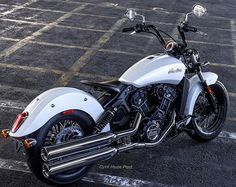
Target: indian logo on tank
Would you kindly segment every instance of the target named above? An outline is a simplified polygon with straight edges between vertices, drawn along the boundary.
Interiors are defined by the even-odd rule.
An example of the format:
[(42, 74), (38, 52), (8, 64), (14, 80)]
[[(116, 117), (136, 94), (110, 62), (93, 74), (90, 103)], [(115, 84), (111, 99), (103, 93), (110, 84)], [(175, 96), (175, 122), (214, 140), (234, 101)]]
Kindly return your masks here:
[(168, 72), (168, 74), (173, 73), (182, 72), (182, 69), (178, 68), (171, 68)]

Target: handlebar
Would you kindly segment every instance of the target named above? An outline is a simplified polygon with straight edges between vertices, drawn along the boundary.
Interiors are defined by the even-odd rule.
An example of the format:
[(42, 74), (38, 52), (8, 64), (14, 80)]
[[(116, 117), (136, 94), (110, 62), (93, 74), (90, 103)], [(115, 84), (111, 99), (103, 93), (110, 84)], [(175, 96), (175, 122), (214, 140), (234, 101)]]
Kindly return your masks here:
[[(147, 25), (144, 23), (142, 24), (136, 24), (136, 26), (132, 27), (128, 27), (123, 29), (122, 31), (124, 32), (128, 32), (135, 31), (136, 33), (143, 32), (154, 34), (159, 40), (163, 47), (164, 45), (165, 47), (165, 41), (164, 39), (154, 25)], [(155, 32), (152, 32), (153, 31)]]
[(129, 27), (127, 28), (123, 28), (122, 32), (128, 32), (135, 31), (135, 28), (133, 27)]
[(195, 27), (193, 27), (189, 25), (185, 24), (183, 27), (183, 31), (188, 32), (189, 31), (193, 32), (197, 32), (197, 28)]
[(132, 27), (125, 28), (121, 31), (126, 32), (135, 31), (138, 32), (136, 33), (141, 32), (148, 28), (148, 25), (142, 24), (136, 24), (136, 26)]
[[(132, 27), (128, 27), (123, 29), (122, 31), (124, 32), (128, 32), (135, 31), (136, 33), (143, 32), (154, 34), (159, 40), (163, 47), (165, 47), (166, 42), (160, 33), (158, 29), (153, 25), (147, 25), (144, 23), (140, 24), (136, 24), (136, 26)], [(181, 24), (177, 26), (177, 28), (179, 32), (183, 42), (183, 44), (181, 48), (183, 49), (187, 47), (187, 44), (185, 40), (185, 35), (184, 33), (189, 31), (193, 32), (197, 32), (197, 28), (189, 25), (188, 22), (182, 22)]]

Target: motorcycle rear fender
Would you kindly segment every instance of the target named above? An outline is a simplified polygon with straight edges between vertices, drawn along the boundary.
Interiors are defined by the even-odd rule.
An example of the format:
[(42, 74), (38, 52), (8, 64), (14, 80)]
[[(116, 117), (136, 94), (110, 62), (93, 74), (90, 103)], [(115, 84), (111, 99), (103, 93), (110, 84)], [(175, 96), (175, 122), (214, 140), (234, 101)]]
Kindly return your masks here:
[[(24, 121), (23, 123), (15, 133), (10, 132), (10, 137), (23, 137), (32, 133), (38, 130), (44, 125), (54, 116), (64, 111), (73, 109), (74, 110), (80, 110), (85, 112), (91, 116), (95, 122), (96, 122), (101, 115), (104, 111), (104, 110), (100, 103), (92, 96), (84, 91), (73, 88), (65, 87), (61, 87), (57, 88), (51, 89), (43, 93), (37, 97), (28, 105), (24, 111), (28, 113), (28, 117)], [(102, 131), (107, 131), (111, 129), (108, 124), (107, 127)]]
[[(198, 76), (199, 75), (195, 75), (189, 79), (189, 86), (188, 90), (187, 90), (183, 92), (187, 92), (185, 96), (186, 98), (187, 96), (186, 104), (184, 108), (184, 115), (187, 116), (191, 115), (193, 114), (193, 110), (195, 105), (195, 103), (199, 95), (203, 90), (203, 87), (201, 82)], [(211, 85), (215, 84), (218, 78), (218, 75), (214, 73), (210, 72), (202, 72), (204, 80), (206, 80), (207, 85)], [(187, 125), (190, 122), (191, 118), (187, 121)]]

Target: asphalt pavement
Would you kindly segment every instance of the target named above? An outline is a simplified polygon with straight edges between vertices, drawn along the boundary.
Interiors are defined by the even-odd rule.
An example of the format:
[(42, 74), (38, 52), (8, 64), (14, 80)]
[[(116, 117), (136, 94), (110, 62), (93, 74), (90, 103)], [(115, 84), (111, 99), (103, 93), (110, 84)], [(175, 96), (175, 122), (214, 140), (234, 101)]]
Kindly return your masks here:
[[(176, 26), (196, 2), (191, 0), (61, 0), (0, 0), (0, 129), (11, 127), (12, 122), (17, 114), (22, 111), (32, 99), (45, 90), (59, 86), (69, 86), (89, 91), (92, 89), (80, 84), (79, 80), (107, 80), (118, 78), (125, 70), (144, 57), (151, 54), (158, 54), (164, 52), (161, 46), (155, 38), (146, 34), (131, 35), (121, 32), (123, 27), (135, 25), (123, 17), (126, 8), (135, 8), (138, 13), (145, 15), (147, 21), (179, 39)], [(117, 156), (111, 160), (100, 163), (92, 167), (87, 176), (73, 186), (223, 186), (236, 186), (236, 87), (235, 83), (236, 77), (236, 1), (230, 0), (197, 0), (207, 8), (208, 15), (200, 18), (191, 17), (189, 22), (208, 35), (204, 36), (197, 34), (187, 33), (188, 45), (199, 50), (202, 60), (209, 60), (212, 64), (205, 70), (216, 72), (219, 76), (219, 80), (225, 84), (230, 96), (230, 108), (226, 125), (221, 135), (211, 142), (200, 144), (183, 134), (172, 141), (155, 148), (131, 151)], [(14, 152), (12, 142), (0, 140), (0, 187), (11, 186), (41, 186), (47, 186), (33, 176), (25, 163), (24, 157)]]

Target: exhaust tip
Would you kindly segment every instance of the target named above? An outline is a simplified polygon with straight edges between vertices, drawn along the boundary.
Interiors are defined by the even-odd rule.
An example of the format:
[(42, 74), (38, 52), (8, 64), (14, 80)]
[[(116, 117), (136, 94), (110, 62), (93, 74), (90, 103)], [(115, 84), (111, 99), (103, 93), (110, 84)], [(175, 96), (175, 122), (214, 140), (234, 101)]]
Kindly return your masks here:
[(48, 154), (47, 150), (43, 147), (41, 150), (41, 156), (42, 160), (46, 162), (47, 160), (48, 162), (48, 157), (47, 159)]
[(42, 167), (42, 173), (45, 178), (49, 178), (49, 168), (47, 164), (45, 162)]

